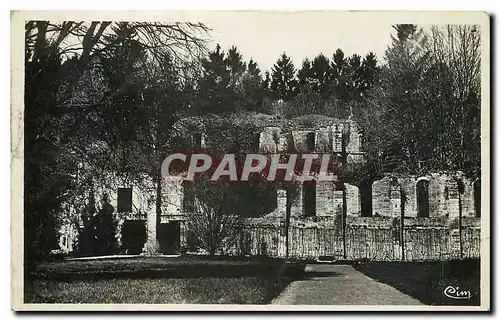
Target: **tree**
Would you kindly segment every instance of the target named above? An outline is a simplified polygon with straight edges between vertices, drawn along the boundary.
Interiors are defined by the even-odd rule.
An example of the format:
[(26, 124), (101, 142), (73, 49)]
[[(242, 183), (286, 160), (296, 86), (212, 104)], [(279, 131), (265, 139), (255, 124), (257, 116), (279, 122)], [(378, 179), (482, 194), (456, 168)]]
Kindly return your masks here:
[(344, 101), (348, 99), (348, 84), (347, 71), (348, 63), (342, 50), (339, 47), (334, 54), (331, 63), (332, 91), (334, 98)]
[[(63, 159), (66, 155), (61, 147), (65, 145), (61, 141), (60, 137), (65, 133), (62, 124), (61, 110), (57, 109), (56, 93), (61, 84), (60, 74), (61, 70), (61, 62), (58, 57), (47, 53), (57, 50), (52, 46), (48, 45), (44, 39), (39, 39), (39, 45), (46, 47), (46, 54), (38, 57), (36, 61), (25, 60), (25, 102), (24, 125), (24, 184), (25, 188), (24, 197), (24, 241), (26, 246), (24, 256), (27, 263), (49, 255), (50, 251), (56, 247), (57, 213), (61, 208), (64, 193), (70, 186), (71, 178), (65, 168)], [(27, 48), (28, 56), (31, 48)]]
[(267, 84), (263, 83), (257, 63), (252, 59), (247, 64), (235, 46), (231, 47), (226, 54), (221, 49), (218, 44), (216, 49), (210, 53), (208, 58), (202, 61), (203, 69), (203, 76), (200, 80), (199, 85), (200, 90), (199, 101), (203, 113), (211, 112), (220, 114), (229, 112), (245, 110), (261, 111), (264, 99), (267, 97)]
[(263, 106), (264, 100), (267, 96), (267, 90), (263, 85), (263, 81), (260, 73), (261, 73), (257, 63), (251, 59), (250, 59), (246, 73), (242, 76), (241, 89), (241, 107), (246, 110), (261, 111), (263, 110)]
[(288, 56), (284, 52), (272, 68), (272, 80), (270, 86), (271, 92), (276, 99), (281, 99), (285, 101), (290, 100), (294, 96), (296, 88), (297, 82), (295, 78), (295, 69), (293, 64)]
[(76, 253), (83, 256), (87, 256), (92, 255), (96, 253), (96, 230), (95, 217), (97, 213), (94, 190), (92, 187), (89, 193), (88, 202), (86, 210), (82, 213), (81, 217), (82, 225), (78, 227), (78, 237), (77, 244)]
[[(475, 178), (479, 172), (480, 162), (479, 121), (480, 117), (479, 50), (480, 39), (475, 26), (433, 26), (428, 33), (414, 25), (394, 25), (397, 34), (386, 53), (387, 65), (376, 71), (374, 77), (363, 75), (365, 79), (376, 79), (360, 101), (355, 104), (356, 118), (364, 129), (365, 146), (372, 171), (385, 172), (400, 172), (421, 175), (431, 171), (448, 170), (460, 170)], [(364, 70), (373, 70), (374, 63), (369, 63), (367, 55), (363, 64)]]
[(269, 92), (270, 90), (271, 79), (269, 71), (266, 71), (265, 74), (265, 76), (262, 82), (262, 87), (265, 91)]
[(399, 133), (395, 139), (393, 146), (400, 146), (399, 150), (392, 156), (398, 158), (404, 172), (415, 173), (423, 170), (432, 153), (429, 143), (430, 136), (426, 129), (428, 125), (424, 89), (427, 85), (425, 81), (425, 75), (430, 64), (430, 55), (424, 49), (427, 38), (423, 31), (412, 26), (404, 25), (395, 27), (398, 32), (398, 38), (392, 38), (392, 44), (386, 52), (387, 66), (382, 72), (382, 90), (386, 98), (383, 98), (387, 106), (388, 110), (385, 115), (388, 121)]
[(410, 36), (414, 35), (417, 31), (417, 26), (413, 24), (397, 24), (399, 25), (395, 25), (391, 26), (397, 31), (397, 40), (401, 42), (403, 42), (407, 40)]
[(227, 57), (225, 58), (225, 62), (227, 65), (231, 74), (232, 81), (236, 83), (242, 75), (247, 69), (246, 64), (243, 60), (243, 59), (242, 55), (238, 52), (238, 49), (234, 46), (232, 46), (228, 51)]
[(349, 100), (356, 100), (360, 98), (362, 93), (363, 85), (363, 72), (361, 62), (361, 58), (358, 54), (353, 54), (348, 60), (347, 73), (346, 71), (347, 77), (347, 88)]
[(431, 28), (429, 39), (426, 49), (431, 53), (432, 60), (431, 67), (427, 75), (426, 83), (428, 83), (427, 94), (429, 102), (431, 129), (434, 138), (433, 143), (436, 157), (433, 163), (434, 168), (452, 168), (460, 170), (474, 177), (480, 177), (480, 40), (479, 27), (474, 25), (466, 26), (449, 25), (444, 27), (435, 26)]
[(117, 249), (117, 241), (116, 236), (117, 228), (117, 224), (114, 217), (114, 208), (109, 202), (109, 196), (105, 193), (102, 198), (99, 210), (96, 207), (94, 190), (91, 188), (86, 212), (84, 212), (81, 218), (83, 223), (82, 227), (79, 228), (77, 247), (76, 252), (80, 255), (107, 255), (116, 253)]
[(208, 58), (202, 59), (203, 75), (199, 82), (199, 95), (201, 110), (203, 112), (213, 112), (217, 113), (231, 111), (235, 110), (234, 95), (231, 85), (231, 71), (227, 65), (227, 61), (224, 53), (221, 48), (217, 43), (216, 49), (210, 52)]
[(66, 21), (59, 23), (44, 21), (28, 21), (25, 26), (25, 133), (24, 137), (25, 159), (25, 242), (26, 248), (25, 262), (32, 262), (39, 258), (47, 256), (53, 246), (56, 235), (54, 223), (63, 203), (71, 196), (76, 184), (74, 177), (77, 165), (83, 159), (88, 160), (96, 148), (106, 148), (106, 144), (97, 142), (93, 136), (84, 135), (99, 127), (93, 124), (97, 106), (101, 104), (102, 97), (92, 91), (90, 78), (101, 79), (96, 65), (112, 49), (116, 50), (118, 37), (110, 37), (122, 31), (124, 24), (134, 31), (131, 36), (149, 55), (151, 62), (161, 70), (163, 66), (160, 62), (166, 53), (176, 57), (175, 71), (182, 76), (187, 74), (183, 68), (187, 61), (204, 52), (204, 44), (203, 33), (209, 29), (202, 24), (182, 23), (163, 24), (153, 22), (143, 23), (83, 22)]
[(101, 207), (94, 219), (95, 237), (95, 244), (96, 254), (101, 255), (107, 255), (115, 253), (117, 249), (116, 228), (117, 225), (114, 216), (114, 209), (109, 202), (109, 196), (106, 194), (104, 194), (101, 203)]
[(311, 62), (307, 58), (302, 62), (302, 66), (300, 70), (298, 70), (297, 75), (298, 83), (298, 87), (301, 88), (305, 87), (307, 85), (311, 85), (314, 81), (314, 75), (311, 66)]
[(361, 69), (362, 76), (361, 93), (362, 94), (371, 89), (376, 84), (380, 70), (380, 68), (377, 64), (377, 60), (375, 55), (372, 51), (363, 58)]
[(311, 71), (315, 80), (313, 87), (321, 96), (324, 99), (328, 99), (331, 93), (331, 75), (332, 73), (329, 59), (322, 54), (320, 54), (314, 58), (312, 64)]
[(324, 113), (325, 101), (317, 91), (312, 88), (312, 85), (306, 85), (301, 88), (297, 95), (291, 100), (284, 103), (284, 115), (287, 117), (293, 117), (302, 116), (310, 114), (320, 114)]

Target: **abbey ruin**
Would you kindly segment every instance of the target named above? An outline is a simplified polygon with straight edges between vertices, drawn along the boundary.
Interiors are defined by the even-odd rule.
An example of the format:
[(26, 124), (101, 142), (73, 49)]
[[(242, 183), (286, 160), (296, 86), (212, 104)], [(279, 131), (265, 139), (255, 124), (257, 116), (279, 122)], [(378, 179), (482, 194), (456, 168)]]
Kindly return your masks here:
[[(472, 181), (459, 172), (441, 172), (422, 175), (410, 175), (398, 173), (387, 173), (373, 182), (321, 181), (312, 180), (296, 184), (294, 196), (290, 196), (285, 188), (276, 188), (274, 208), (258, 217), (246, 218), (241, 239), (224, 254), (245, 255), (263, 255), (304, 259), (354, 260), (359, 259), (388, 260), (422, 260), (463, 257), (480, 257), (480, 180)], [(362, 165), (365, 160), (362, 131), (354, 121), (339, 120), (317, 115), (288, 120), (268, 115), (258, 115), (248, 119), (242, 119), (238, 125), (249, 129), (239, 134), (217, 117), (195, 117), (181, 120), (174, 127), (177, 134), (171, 138), (176, 148), (227, 149), (237, 142), (240, 151), (265, 153), (317, 153), (337, 155), (344, 164)], [(161, 192), (161, 214), (158, 218), (158, 199), (153, 181), (148, 187), (127, 185), (117, 182), (115, 190), (107, 190), (118, 221), (118, 237), (123, 253), (134, 254), (177, 253), (196, 249), (189, 249), (187, 217), (195, 211), (196, 201), (188, 184), (177, 176), (163, 181)], [(61, 247), (70, 252), (75, 235), (67, 225), (61, 239)], [(291, 217), (287, 219), (287, 203)]]

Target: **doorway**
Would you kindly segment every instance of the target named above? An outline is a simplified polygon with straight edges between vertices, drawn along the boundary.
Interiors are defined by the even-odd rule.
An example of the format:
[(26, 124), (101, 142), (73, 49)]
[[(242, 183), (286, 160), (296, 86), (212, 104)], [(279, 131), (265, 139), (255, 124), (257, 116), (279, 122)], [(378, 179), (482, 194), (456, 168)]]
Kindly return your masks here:
[(146, 221), (142, 220), (128, 220), (124, 222), (122, 229), (122, 248), (126, 254), (130, 254), (134, 255), (141, 254), (143, 248), (146, 240)]
[(160, 224), (159, 228), (157, 232), (157, 236), (160, 247), (160, 252), (163, 254), (178, 254), (180, 247), (180, 221), (171, 221), (169, 222)]

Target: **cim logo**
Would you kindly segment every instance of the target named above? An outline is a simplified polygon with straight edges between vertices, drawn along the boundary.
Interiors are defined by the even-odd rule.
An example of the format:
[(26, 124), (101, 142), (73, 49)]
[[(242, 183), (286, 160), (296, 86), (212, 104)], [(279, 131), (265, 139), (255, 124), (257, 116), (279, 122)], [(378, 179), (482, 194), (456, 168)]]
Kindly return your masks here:
[(467, 290), (461, 290), (457, 285), (456, 287), (452, 286), (448, 286), (443, 290), (444, 295), (448, 297), (448, 298), (460, 300), (466, 300), (471, 298), (471, 292)]

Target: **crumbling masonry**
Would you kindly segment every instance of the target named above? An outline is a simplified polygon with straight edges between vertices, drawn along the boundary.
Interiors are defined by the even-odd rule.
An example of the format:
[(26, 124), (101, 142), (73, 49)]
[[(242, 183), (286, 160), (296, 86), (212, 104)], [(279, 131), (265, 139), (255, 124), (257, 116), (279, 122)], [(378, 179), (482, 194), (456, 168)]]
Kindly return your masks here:
[[(419, 176), (389, 174), (369, 185), (356, 185), (347, 183), (315, 181), (298, 185), (298, 192), (291, 200), (291, 217), (288, 229), (289, 243), (287, 250), (285, 242), (287, 191), (278, 189), (275, 210), (260, 218), (247, 219), (243, 244), (236, 245), (231, 253), (238, 255), (265, 255), (306, 259), (329, 258), (333, 260), (371, 259), (376, 260), (421, 260), (470, 257), (479, 257), (480, 231), (480, 180), (472, 181), (459, 172), (443, 172)], [(119, 238), (126, 253), (177, 253), (186, 246), (186, 217), (192, 209), (186, 209), (186, 197), (191, 197), (180, 178), (172, 179), (162, 187), (162, 210), (159, 225), (156, 210), (154, 185), (147, 189), (130, 186), (118, 186), (118, 190), (110, 192), (112, 205), (117, 209), (120, 225)], [(364, 160), (361, 131), (355, 122), (313, 115), (309, 117), (286, 121), (271, 116), (259, 118), (261, 127), (254, 139), (259, 141), (246, 147), (249, 152), (272, 153), (294, 152), (299, 153), (327, 153), (342, 156), (348, 164), (362, 164)], [(210, 149), (212, 137), (206, 132), (210, 119), (198, 117), (181, 121), (176, 128), (190, 145)], [(127, 209), (122, 207), (123, 197), (131, 198)]]

